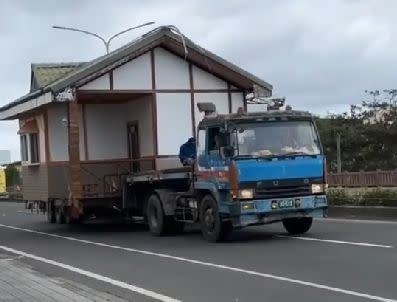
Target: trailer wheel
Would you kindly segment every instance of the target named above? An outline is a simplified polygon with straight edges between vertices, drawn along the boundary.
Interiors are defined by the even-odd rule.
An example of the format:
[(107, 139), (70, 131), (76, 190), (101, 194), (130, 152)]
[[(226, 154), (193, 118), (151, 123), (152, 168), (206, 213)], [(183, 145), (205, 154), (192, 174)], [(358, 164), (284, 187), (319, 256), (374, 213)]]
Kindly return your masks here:
[(50, 223), (55, 223), (56, 221), (56, 217), (54, 209), (54, 205), (52, 201), (48, 201), (47, 206), (47, 221)]
[(225, 239), (229, 236), (233, 229), (232, 225), (229, 221), (223, 222), (219, 214), (216, 200), (210, 195), (206, 195), (201, 201), (200, 210), (200, 222), (201, 226), (202, 234), (205, 239), (210, 242), (218, 242)]
[(63, 208), (64, 207), (55, 207), (55, 213), (56, 219), (56, 223), (60, 224), (64, 224), (66, 222), (65, 215)]
[(307, 232), (311, 227), (312, 226), (313, 218), (311, 217), (302, 217), (300, 218), (292, 218), (284, 219), (282, 222), (284, 227), (288, 233), (294, 235), (303, 234)]
[(147, 204), (147, 211), (146, 213), (150, 231), (153, 235), (157, 236), (161, 236), (165, 234), (166, 224), (166, 218), (163, 211), (161, 204), (161, 202), (157, 194), (152, 194), (149, 198)]

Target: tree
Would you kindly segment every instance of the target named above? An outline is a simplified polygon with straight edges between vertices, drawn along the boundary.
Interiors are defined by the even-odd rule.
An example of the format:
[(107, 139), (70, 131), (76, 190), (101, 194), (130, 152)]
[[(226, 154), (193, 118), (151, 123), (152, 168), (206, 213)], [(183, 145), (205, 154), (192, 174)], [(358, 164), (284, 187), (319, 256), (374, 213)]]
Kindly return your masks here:
[(16, 164), (11, 164), (7, 166), (5, 170), (6, 180), (7, 186), (10, 186), (21, 185), (22, 182), (21, 179), (20, 173), (15, 165)]
[(393, 169), (397, 168), (397, 110), (396, 102), (397, 94), (397, 89), (391, 89), (380, 92), (379, 90), (371, 91), (366, 91), (368, 99), (363, 101), (360, 106), (352, 105), (349, 112), (335, 115), (330, 115), (323, 119), (317, 120), (317, 124), (324, 147), (328, 162), (330, 171), (336, 172), (336, 137), (339, 132), (341, 136), (342, 162), (343, 170), (350, 171), (386, 169)]

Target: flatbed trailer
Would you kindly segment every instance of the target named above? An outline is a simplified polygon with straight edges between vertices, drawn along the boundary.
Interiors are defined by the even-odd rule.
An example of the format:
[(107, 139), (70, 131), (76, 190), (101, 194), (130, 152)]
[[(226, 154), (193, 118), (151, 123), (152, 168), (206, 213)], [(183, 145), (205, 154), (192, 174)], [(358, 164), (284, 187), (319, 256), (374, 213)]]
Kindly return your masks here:
[[(312, 116), (308, 113), (290, 110), (275, 112), (224, 114), (226, 115), (210, 114), (199, 123), (194, 164), (177, 168), (128, 172), (120, 181), (121, 193), (105, 198), (82, 198), (75, 205), (66, 200), (49, 202), (49, 222), (70, 222), (83, 220), (92, 216), (111, 215), (116, 214), (125, 218), (140, 217), (148, 223), (151, 233), (157, 236), (181, 232), (186, 224), (198, 223), (206, 240), (213, 242), (220, 241), (226, 237), (235, 229), (255, 225), (262, 225), (281, 221), (288, 232), (292, 234), (301, 234), (306, 232), (312, 227), (313, 217), (325, 217), (327, 208), (325, 160)], [(301, 147), (280, 148), (279, 144), (291, 144), (296, 141)]]

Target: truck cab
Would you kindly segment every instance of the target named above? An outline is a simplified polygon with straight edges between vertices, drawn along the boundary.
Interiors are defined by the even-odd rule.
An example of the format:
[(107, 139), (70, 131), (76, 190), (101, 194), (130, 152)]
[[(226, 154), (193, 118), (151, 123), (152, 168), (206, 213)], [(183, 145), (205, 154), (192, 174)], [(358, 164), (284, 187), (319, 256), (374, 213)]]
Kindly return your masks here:
[(236, 114), (216, 114), (216, 109), (209, 104), (204, 104), (202, 110), (207, 114), (198, 126), (197, 153), (194, 188), (196, 195), (202, 196), (199, 207), (199, 216), (203, 234), (209, 241), (216, 241), (227, 235), (232, 229), (277, 222), (281, 221), (288, 232), (292, 234), (302, 234), (310, 229), (314, 217), (325, 217), (327, 208), (325, 159), (313, 116), (306, 112), (287, 110), (276, 110), (254, 113), (247, 113), (242, 110)]

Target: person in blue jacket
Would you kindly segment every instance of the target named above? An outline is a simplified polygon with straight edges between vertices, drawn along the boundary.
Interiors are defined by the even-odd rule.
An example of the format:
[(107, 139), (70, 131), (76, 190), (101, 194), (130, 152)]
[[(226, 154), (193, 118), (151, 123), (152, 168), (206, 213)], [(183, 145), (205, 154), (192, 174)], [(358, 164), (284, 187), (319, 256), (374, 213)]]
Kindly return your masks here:
[(188, 139), (188, 141), (183, 144), (180, 148), (179, 154), (179, 158), (181, 162), (184, 166), (190, 166), (194, 164), (196, 157), (196, 141), (194, 137), (192, 137)]

